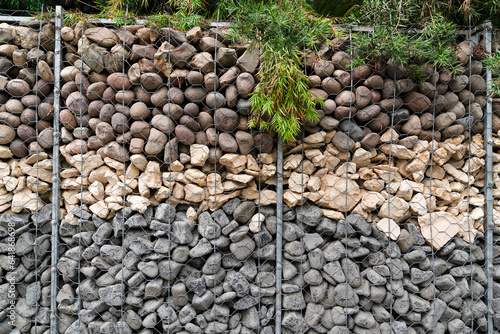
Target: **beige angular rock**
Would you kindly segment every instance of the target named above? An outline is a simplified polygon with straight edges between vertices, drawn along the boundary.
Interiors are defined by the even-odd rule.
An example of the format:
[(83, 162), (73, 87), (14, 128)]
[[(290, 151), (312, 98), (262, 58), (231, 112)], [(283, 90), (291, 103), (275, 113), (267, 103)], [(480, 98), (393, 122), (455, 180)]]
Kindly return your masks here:
[(304, 191), (307, 184), (309, 180), (309, 175), (304, 174), (300, 173), (292, 172), (288, 180), (288, 186), (291, 191), (298, 193), (300, 193)]
[(39, 198), (37, 194), (26, 188), (14, 194), (12, 198), (11, 209), (13, 213), (19, 213), (25, 210), (32, 213), (37, 211), (41, 209), (45, 205)]
[(393, 156), (402, 159), (408, 160), (414, 158), (416, 154), (411, 150), (405, 147), (405, 146), (394, 144), (384, 144), (379, 147), (380, 151), (387, 155), (391, 154)]
[(104, 200), (104, 185), (100, 182), (96, 181), (89, 185), (88, 191), (98, 200)]
[(135, 154), (130, 157), (131, 163), (135, 165), (139, 170), (144, 171), (145, 171), (146, 167), (147, 167), (148, 161), (144, 155), (140, 154)]
[(438, 250), (446, 244), (450, 240), (461, 230), (458, 219), (450, 213), (436, 211), (418, 217), (418, 224), (419, 224), (421, 233), (426, 240), (427, 244), (431, 245), (436, 250)]
[(410, 201), (410, 207), (412, 211), (413, 212), (419, 216), (424, 215), (427, 213), (427, 202), (425, 199), (424, 195), (420, 194), (422, 193), (416, 193)]
[(0, 205), (6, 205), (4, 204), (9, 203), (9, 206), (13, 198), (13, 193), (10, 192), (5, 194), (0, 195)]
[(380, 142), (383, 143), (397, 143), (399, 136), (399, 134), (393, 129), (389, 129), (381, 136), (380, 137)]
[(321, 184), (321, 180), (319, 177), (315, 176), (311, 176), (307, 184), (307, 189), (310, 191), (318, 191), (320, 188)]
[(353, 180), (342, 178), (332, 174), (327, 174), (321, 178), (321, 186), (320, 190), (325, 194), (319, 200), (317, 204), (323, 207), (343, 211), (348, 211), (353, 209), (357, 204), (361, 198), (361, 194), (359, 186)]
[(356, 173), (356, 164), (353, 162), (345, 162), (339, 166), (335, 172), (336, 175), (340, 177), (344, 177), (345, 178), (347, 174), (352, 174)]
[(442, 166), (442, 167), (445, 171), (447, 173), (453, 177), (456, 180), (462, 183), (467, 184), (471, 183), (470, 184), (474, 183), (474, 181), (473, 176), (470, 176), (466, 173), (457, 169), (452, 165), (448, 163), (447, 163)]
[(185, 199), (191, 202), (197, 203), (201, 202), (206, 199), (205, 198), (204, 192), (203, 188), (193, 184), (187, 184), (184, 188), (185, 195)]
[(259, 192), (259, 194), (258, 198), (254, 200), (257, 206), (258, 205), (264, 206), (269, 205), (273, 205), (277, 203), (277, 194), (275, 191), (268, 189), (264, 189)]
[(410, 184), (408, 180), (403, 180), (400, 184), (396, 194), (396, 196), (401, 198), (406, 201), (410, 201), (412, 199), (413, 193), (413, 189), (412, 184)]
[(220, 164), (224, 165), (227, 168), (233, 173), (238, 173), (244, 170), (246, 166), (247, 161), (247, 157), (242, 155), (234, 154), (224, 154), (219, 160)]
[(352, 158), (352, 162), (356, 165), (357, 168), (365, 167), (369, 165), (372, 157), (370, 152), (362, 148), (358, 148), (354, 153)]
[(368, 190), (371, 191), (379, 192), (380, 191), (384, 188), (385, 184), (383, 180), (377, 179), (368, 179), (370, 180), (366, 180), (363, 184), (363, 187)]
[(263, 179), (267, 179), (273, 177), (276, 173), (276, 166), (274, 165), (263, 165), (260, 173), (260, 177)]
[(323, 215), (328, 218), (336, 220), (344, 220), (345, 218), (344, 214), (340, 212), (332, 210), (324, 209), (322, 209)]
[(396, 223), (400, 223), (408, 219), (411, 215), (409, 210), (410, 206), (407, 202), (400, 198), (396, 197), (392, 197), (385, 201), (380, 208), (378, 215), (378, 217), (383, 218), (389, 218), (393, 219)]
[(250, 222), (249, 224), (249, 228), (251, 232), (256, 233), (260, 232), (261, 228), (261, 224), (264, 222), (265, 218), (264, 214), (260, 213), (257, 213), (252, 217)]
[(225, 193), (226, 192), (230, 192), (238, 189), (242, 189), (246, 187), (246, 185), (244, 184), (232, 181), (224, 181), (222, 186)]
[(98, 202), (94, 204), (89, 207), (90, 211), (95, 214), (99, 217), (103, 219), (107, 218), (108, 214), (109, 216), (109, 212), (108, 205), (103, 201), (98, 201)]
[(141, 196), (135, 195), (130, 195), (128, 196), (127, 197), (127, 203), (132, 209), (132, 210), (136, 211), (140, 213), (144, 213), (147, 209), (150, 203), (149, 199)]
[(411, 173), (425, 169), (430, 161), (430, 152), (428, 151), (424, 151), (416, 156), (416, 157), (407, 164), (405, 168), (406, 170), (407, 171)]
[(322, 131), (318, 132), (317, 132), (311, 135), (310, 135), (304, 139), (304, 142), (310, 144), (318, 144), (323, 143), (325, 142), (326, 132)]
[(210, 195), (220, 194), (224, 194), (224, 189), (222, 183), (222, 177), (217, 173), (211, 173), (206, 176), (206, 185)]
[(160, 164), (157, 162), (153, 161), (149, 161), (144, 172), (140, 175), (139, 179), (143, 181), (146, 186), (150, 189), (159, 189), (162, 185), (162, 179), (160, 169)]
[(378, 192), (366, 192), (368, 193), (364, 194), (361, 200), (360, 204), (362, 208), (363, 209), (367, 211), (372, 211), (378, 208), (385, 200), (384, 196)]
[(290, 190), (286, 190), (283, 195), (283, 199), (285, 203), (291, 207), (293, 207), (297, 205), (301, 205), (306, 202), (306, 198), (299, 193), (294, 193), (294, 192)]
[(11, 150), (7, 146), (1, 145), (0, 146), (0, 158), (3, 159), (8, 159), (13, 157), (13, 154)]
[(275, 155), (267, 153), (261, 153), (257, 155), (257, 160), (262, 163), (265, 164), (271, 164), (275, 162), (276, 161), (275, 156)]
[(205, 164), (209, 157), (209, 150), (208, 146), (204, 145), (196, 144), (194, 144), (190, 146), (190, 150), (191, 164), (194, 166), (202, 166)]
[(376, 224), (377, 228), (384, 233), (388, 237), (392, 239), (393, 240), (397, 240), (401, 234), (401, 230), (399, 226), (397, 225), (395, 221), (389, 218), (383, 218)]
[[(2, 184), (4, 184), (5, 188), (8, 192), (11, 192), (15, 190), (17, 186), (18, 182), (18, 179), (15, 177), (7, 176), (2, 178)], [(36, 181), (34, 182), (36, 183), (37, 178), (32, 178)]]
[(95, 155), (90, 155), (86, 156), (78, 155), (73, 156), (74, 161), (75, 161), (73, 166), (77, 168), (81, 173), (81, 174), (85, 176), (89, 174), (91, 172), (104, 164), (104, 163), (103, 159), (99, 156), (94, 154)]
[(227, 180), (231, 180), (237, 182), (245, 184), (247, 184), (253, 180), (254, 178), (254, 176), (246, 174), (237, 174), (227, 173), (225, 177)]
[(290, 170), (297, 169), (300, 165), (303, 159), (301, 154), (294, 154), (296, 155), (291, 155), (286, 157), (284, 160), (283, 165), (283, 169), (286, 170)]
[(179, 161), (177, 160), (172, 163), (171, 163), (169, 167), (172, 172), (179, 172), (183, 170), (184, 169), (184, 165)]
[(207, 178), (206, 174), (199, 170), (198, 169), (190, 168), (191, 169), (187, 169), (184, 173), (185, 178), (187, 179), (188, 183), (192, 182), (198, 185), (199, 186), (203, 187), (207, 186)]

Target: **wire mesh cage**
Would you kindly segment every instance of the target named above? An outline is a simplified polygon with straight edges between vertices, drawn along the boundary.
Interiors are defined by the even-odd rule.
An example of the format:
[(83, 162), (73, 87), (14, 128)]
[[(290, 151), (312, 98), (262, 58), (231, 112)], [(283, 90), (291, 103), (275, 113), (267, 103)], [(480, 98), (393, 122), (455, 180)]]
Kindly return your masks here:
[(321, 45), (318, 52), (305, 56), (303, 69), (311, 92), (323, 102), (317, 104), (318, 121), (304, 123), (299, 139), (283, 143), (274, 132), (247, 127), (253, 113), (250, 98), (259, 82), (260, 48), (234, 43), (229, 37), (230, 24), (216, 21), (211, 27), (194, 27), (188, 31), (178, 30), (170, 20), (164, 26), (132, 24), (129, 16), (117, 18), (121, 25), (84, 21), (65, 27), (60, 7), (50, 23), (0, 24), (0, 233), (0, 290), (10, 298), (0, 301), (3, 332), (100, 333), (474, 333), (497, 331), (498, 237), (496, 199), (497, 97), (489, 95), (491, 71), (483, 66), (483, 57), (491, 51), (491, 31), (466, 27), (457, 37), (456, 55), (461, 67), (458, 74), (424, 62), (418, 69), (381, 57), (354, 68), (357, 34), (370, 35), (369, 29), (344, 28), (344, 33)]

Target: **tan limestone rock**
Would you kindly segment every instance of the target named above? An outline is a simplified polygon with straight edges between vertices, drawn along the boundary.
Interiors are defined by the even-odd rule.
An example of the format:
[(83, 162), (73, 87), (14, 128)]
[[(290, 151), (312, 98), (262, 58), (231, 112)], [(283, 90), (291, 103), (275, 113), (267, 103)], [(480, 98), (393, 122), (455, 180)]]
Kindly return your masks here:
[(104, 219), (108, 216), (109, 212), (109, 210), (107, 204), (103, 201), (98, 201), (98, 202), (90, 206), (89, 209), (100, 218)]
[(38, 195), (27, 188), (26, 188), (18, 192), (13, 195), (11, 204), (12, 212), (19, 213), (25, 210), (32, 213), (37, 211), (41, 209), (45, 204), (39, 199)]
[(354, 153), (352, 158), (352, 162), (356, 165), (357, 168), (365, 167), (369, 165), (371, 161), (372, 156), (370, 152), (362, 148), (358, 148)]
[(99, 201), (104, 200), (104, 186), (101, 182), (95, 181), (90, 185), (88, 189), (91, 194)]
[(222, 183), (222, 177), (217, 173), (211, 173), (207, 175), (206, 182), (207, 188), (209, 192), (210, 195), (221, 194), (225, 191), (224, 190)]
[(130, 155), (130, 159), (131, 163), (135, 165), (139, 170), (144, 171), (145, 171), (146, 167), (147, 167), (148, 161), (144, 155), (140, 154), (135, 154), (131, 156)]
[(321, 186), (320, 190), (324, 192), (324, 196), (319, 200), (317, 204), (323, 207), (343, 211), (348, 211), (354, 208), (361, 198), (360, 189), (358, 185), (354, 181), (331, 174), (327, 174), (321, 178)]
[(394, 144), (384, 144), (379, 147), (379, 150), (383, 153), (387, 155), (391, 155), (398, 158), (408, 160), (414, 158), (416, 154), (411, 150), (405, 147), (405, 146)]
[(127, 203), (133, 210), (138, 212), (140, 213), (144, 213), (147, 209), (148, 206), (150, 202), (149, 199), (141, 196), (134, 195), (130, 195), (128, 196), (127, 197)]
[(204, 192), (203, 188), (200, 187), (194, 184), (187, 184), (184, 188), (185, 195), (185, 199), (188, 201), (197, 203), (202, 202), (205, 198)]
[(283, 164), (283, 169), (286, 170), (290, 170), (297, 169), (301, 164), (303, 158), (301, 154), (293, 154), (295, 155), (290, 155), (285, 158)]
[(294, 192), (299, 193), (303, 192), (309, 180), (309, 175), (308, 175), (301, 173), (292, 172), (288, 180), (288, 185), (290, 190)]
[(378, 216), (381, 218), (389, 218), (393, 219), (396, 223), (400, 223), (404, 221), (409, 218), (411, 214), (409, 209), (410, 207), (408, 203), (402, 199), (397, 197), (391, 197), (382, 204), (379, 211)]
[(439, 250), (442, 247), (460, 231), (460, 227), (458, 219), (454, 216), (447, 212), (432, 212), (418, 217), (418, 223), (421, 229), (421, 233), (425, 238), (427, 243), (432, 246), (435, 250)]
[(411, 173), (416, 172), (422, 170), (426, 168), (430, 160), (430, 153), (429, 151), (426, 151), (419, 153), (414, 159), (407, 164), (405, 170)]
[(372, 211), (379, 207), (385, 200), (384, 196), (381, 193), (377, 192), (368, 192), (363, 195), (363, 196), (360, 203), (361, 208), (366, 211)]
[(257, 213), (252, 217), (250, 221), (249, 226), (250, 231), (254, 233), (258, 233), (261, 229), (261, 225), (264, 221), (265, 217), (262, 213)]
[(285, 203), (291, 207), (293, 207), (297, 205), (302, 205), (307, 200), (300, 193), (296, 193), (290, 190), (286, 190), (283, 195), (283, 199)]
[(162, 185), (162, 180), (159, 163), (155, 161), (149, 161), (144, 172), (140, 175), (139, 180), (143, 180), (141, 181), (144, 182), (145, 186), (151, 189), (159, 189)]
[(376, 225), (378, 229), (384, 233), (388, 237), (392, 239), (392, 240), (396, 240), (398, 239), (400, 234), (401, 234), (401, 230), (400, 228), (393, 219), (387, 218), (383, 218), (379, 220)]
[[(187, 181), (187, 182), (184, 183), (188, 183), (192, 182), (198, 185), (198, 186), (205, 187), (207, 184), (207, 179), (206, 174), (199, 170), (198, 169), (190, 168), (191, 169), (187, 169), (184, 173), (184, 175)], [(181, 173), (177, 175), (182, 175)]]
[(208, 146), (204, 145), (196, 144), (194, 144), (190, 146), (190, 150), (191, 164), (194, 166), (202, 166), (205, 164), (209, 157), (209, 150)]

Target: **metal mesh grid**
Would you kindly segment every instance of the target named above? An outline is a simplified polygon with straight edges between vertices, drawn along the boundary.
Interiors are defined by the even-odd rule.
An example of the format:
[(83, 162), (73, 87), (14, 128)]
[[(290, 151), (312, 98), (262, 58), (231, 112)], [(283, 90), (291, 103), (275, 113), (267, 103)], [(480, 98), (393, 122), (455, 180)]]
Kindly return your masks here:
[[(258, 81), (259, 52), (226, 40), (227, 27), (218, 22), (208, 31), (196, 27), (185, 33), (173, 28), (124, 24), (121, 28), (84, 22), (58, 30), (42, 21), (36, 44), (31, 34), (17, 42), (23, 47), (42, 45), (26, 52), (26, 62), (39, 66), (26, 67), (16, 59), (25, 55), (3, 40), (0, 52), (5, 52), (4, 83), (10, 86), (16, 77), (27, 83), (41, 101), (30, 102), (9, 90), (1, 107), (9, 112), (2, 124), (16, 129), (9, 148), (17, 161), (5, 154), (11, 174), (3, 176), (7, 212), (31, 214), (2, 215), (2, 229), (14, 220), (24, 283), (16, 285), (16, 331), (55, 332), (125, 333), (140, 332), (278, 333), (493, 332), (499, 325), (496, 315), (496, 236), (494, 201), (488, 202), (488, 177), (496, 181), (493, 165), (488, 169), (488, 150), (497, 144), (488, 140), (488, 130), (495, 129), (495, 115), (488, 119), (489, 100), (480, 51), (488, 50), (487, 34), (459, 36), (458, 55), (464, 71), (456, 77), (429, 65), (420, 83), (402, 65), (380, 60), (352, 70), (349, 63), (356, 51), (348, 49), (353, 32), (324, 46), (316, 59), (304, 59), (311, 90), (324, 100), (318, 123), (305, 124), (301, 140), (283, 145), (274, 134), (248, 130), (249, 96)], [(19, 117), (23, 126), (10, 124), (19, 100), (26, 107)], [(491, 224), (482, 225), (492, 211)], [(57, 51), (57, 39), (62, 43), (62, 54)], [(9, 315), (3, 306), (3, 322)], [(56, 13), (56, 26), (63, 18)]]
[(52, 174), (53, 162), (50, 150), (52, 146), (53, 90), (54, 77), (53, 70), (55, 54), (55, 28), (53, 24), (38, 21), (28, 25), (1, 25), (0, 66), (0, 104), (1, 182), (1, 221), (0, 284), (2, 292), (0, 317), (2, 322), (0, 326), (2, 332), (44, 332), (49, 328), (51, 317), (51, 245), (53, 239), (51, 235), (51, 214)]

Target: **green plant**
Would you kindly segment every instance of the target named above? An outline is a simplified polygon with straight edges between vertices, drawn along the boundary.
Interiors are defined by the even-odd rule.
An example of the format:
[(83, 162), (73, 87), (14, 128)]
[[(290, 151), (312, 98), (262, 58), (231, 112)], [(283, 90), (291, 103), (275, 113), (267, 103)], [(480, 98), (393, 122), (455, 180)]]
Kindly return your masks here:
[[(452, 75), (459, 73), (462, 69), (457, 59), (454, 48), (458, 34), (456, 25), (438, 12), (425, 18), (417, 13), (417, 9), (424, 10), (426, 7), (409, 0), (399, 2), (399, 6), (395, 8), (396, 3), (390, 1), (382, 5), (380, 0), (368, 0), (363, 6), (374, 6), (381, 4), (391, 15), (380, 14), (380, 24), (376, 24), (374, 14), (381, 10), (372, 8), (372, 12), (361, 18), (359, 10), (354, 12), (354, 22), (359, 23), (361, 19), (365, 19), (368, 23), (373, 24), (373, 33), (369, 34), (363, 33), (357, 33), (353, 35), (350, 50), (355, 56), (353, 62), (354, 67), (360, 66), (379, 57), (390, 59), (396, 63), (411, 67), (414, 73), (419, 73), (419, 67), (424, 63), (428, 63), (432, 66), (450, 71)], [(419, 21), (413, 21), (418, 17)]]
[[(38, 0), (0, 0), (0, 12), (4, 13), (9, 14), (16, 10), (25, 11), (36, 12), (40, 12), (42, 8), (42, 2)], [(22, 15), (22, 13), (17, 13), (13, 15)]]
[(495, 95), (500, 96), (500, 51), (497, 50), (492, 53), (488, 54), (484, 57), (483, 62), (486, 68), (490, 69), (492, 73), (492, 77), (491, 88), (490, 93)]
[(88, 19), (88, 15), (86, 15), (80, 12), (72, 11), (70, 12), (66, 12), (63, 17), (63, 25), (66, 26), (75, 27), (77, 23), (81, 21), (85, 21)]
[(250, 101), (252, 105), (250, 125), (263, 129), (271, 129), (277, 132), (284, 141), (292, 141), (299, 133), (303, 122), (318, 120), (316, 105), (322, 102), (308, 90), (307, 79), (302, 68), (302, 60), (303, 50), (307, 49), (316, 50), (321, 41), (332, 31), (326, 20), (320, 19), (315, 16), (303, 6), (301, 1), (293, 0), (289, 1), (278, 1), (272, 4), (262, 1), (240, 1), (236, 17), (236, 22), (231, 34), (234, 39), (241, 39), (254, 42), (253, 48), (261, 49), (261, 62), (258, 74), (260, 80), (251, 96)]

